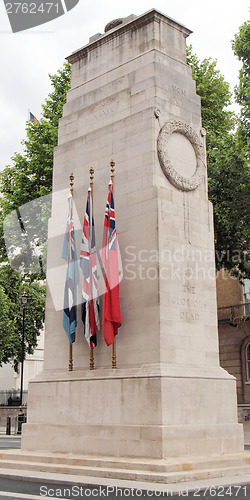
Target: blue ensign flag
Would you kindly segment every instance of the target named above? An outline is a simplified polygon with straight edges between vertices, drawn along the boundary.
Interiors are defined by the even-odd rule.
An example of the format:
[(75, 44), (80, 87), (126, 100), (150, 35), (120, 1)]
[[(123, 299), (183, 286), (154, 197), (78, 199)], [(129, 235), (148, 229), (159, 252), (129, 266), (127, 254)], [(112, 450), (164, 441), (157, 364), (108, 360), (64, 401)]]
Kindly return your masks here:
[(75, 334), (77, 323), (77, 284), (79, 280), (79, 274), (78, 265), (75, 242), (75, 235), (73, 215), (73, 199), (71, 193), (68, 199), (69, 207), (68, 216), (62, 252), (62, 257), (67, 263), (66, 278), (64, 296), (63, 322), (63, 326), (71, 345), (75, 340)]

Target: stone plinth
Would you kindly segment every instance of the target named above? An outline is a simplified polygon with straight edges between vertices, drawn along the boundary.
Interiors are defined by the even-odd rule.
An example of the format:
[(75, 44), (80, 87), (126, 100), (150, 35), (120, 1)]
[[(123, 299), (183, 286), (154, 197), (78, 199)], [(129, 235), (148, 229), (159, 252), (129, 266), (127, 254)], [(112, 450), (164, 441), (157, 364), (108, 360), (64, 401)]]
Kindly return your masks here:
[[(69, 57), (72, 67), (72, 83), (59, 127), (59, 144), (55, 151), (53, 188), (54, 196), (49, 232), (44, 372), (29, 385), (28, 422), (23, 428), (22, 449), (122, 456), (163, 458), (182, 455), (224, 454), (243, 450), (243, 431), (237, 420), (235, 379), (219, 367), (212, 209), (207, 196), (205, 133), (201, 123), (200, 99), (195, 92), (195, 84), (185, 58), (185, 38), (191, 33), (187, 28), (153, 10), (137, 18), (119, 25)], [(95, 353), (95, 372), (89, 372), (89, 351), (80, 323), (74, 348), (74, 372), (68, 372), (68, 341), (62, 327), (62, 310), (65, 268), (59, 261), (67, 215), (68, 177), (74, 172), (77, 239), (79, 249), (80, 229), (84, 214), (90, 167), (95, 169), (94, 199), (97, 245), (100, 249), (102, 229), (109, 177), (109, 164), (111, 157), (116, 161), (115, 200), (118, 235), (123, 264), (123, 279), (120, 285), (122, 323), (117, 340), (118, 369), (111, 370), (111, 348), (107, 348), (100, 332)]]
[[(176, 457), (183, 455), (225, 454), (236, 450), (240, 451), (243, 446), (242, 426), (237, 424), (236, 404), (233, 408), (231, 397), (232, 379), (222, 370), (218, 370), (217, 377), (204, 370), (202, 379), (199, 371), (194, 369), (186, 370), (185, 376), (173, 368), (154, 365), (146, 365), (139, 368), (130, 368), (113, 370), (97, 368), (94, 372), (75, 370), (73, 374), (68, 372), (46, 372), (30, 386), (28, 416), (32, 415), (32, 422), (23, 427), (22, 448), (26, 450), (47, 450), (59, 452), (121, 456), (161, 458)], [(215, 406), (215, 400), (221, 403)]]

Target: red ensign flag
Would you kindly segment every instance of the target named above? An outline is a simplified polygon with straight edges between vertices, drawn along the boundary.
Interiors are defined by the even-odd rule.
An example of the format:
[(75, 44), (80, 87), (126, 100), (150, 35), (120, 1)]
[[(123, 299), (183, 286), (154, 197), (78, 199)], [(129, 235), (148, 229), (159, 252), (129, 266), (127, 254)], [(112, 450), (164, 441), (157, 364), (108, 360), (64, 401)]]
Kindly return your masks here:
[(103, 317), (102, 319), (103, 333), (105, 341), (108, 346), (114, 343), (114, 336), (118, 333), (118, 329), (121, 325), (121, 317), (119, 295), (119, 277), (121, 273), (118, 256), (118, 242), (115, 224), (115, 217), (114, 202), (112, 188), (112, 183), (110, 183), (105, 213), (102, 252), (102, 259), (105, 271), (104, 284), (103, 309)]

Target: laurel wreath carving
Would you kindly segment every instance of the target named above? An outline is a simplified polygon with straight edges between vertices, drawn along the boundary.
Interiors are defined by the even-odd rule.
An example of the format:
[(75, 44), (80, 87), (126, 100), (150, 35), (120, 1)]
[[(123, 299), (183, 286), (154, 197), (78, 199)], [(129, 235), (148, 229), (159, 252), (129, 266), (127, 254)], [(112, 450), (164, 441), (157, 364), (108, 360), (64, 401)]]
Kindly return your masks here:
[[(205, 174), (205, 154), (204, 147), (196, 133), (191, 126), (181, 121), (171, 120), (164, 125), (161, 129), (158, 136), (157, 145), (158, 156), (161, 167), (168, 180), (177, 188), (184, 191), (188, 191), (196, 189), (199, 186), (203, 179)], [(167, 145), (170, 137), (174, 132), (182, 134), (189, 140), (193, 147), (196, 157), (196, 169), (194, 174), (189, 178), (184, 177), (177, 172), (172, 165), (168, 155)]]

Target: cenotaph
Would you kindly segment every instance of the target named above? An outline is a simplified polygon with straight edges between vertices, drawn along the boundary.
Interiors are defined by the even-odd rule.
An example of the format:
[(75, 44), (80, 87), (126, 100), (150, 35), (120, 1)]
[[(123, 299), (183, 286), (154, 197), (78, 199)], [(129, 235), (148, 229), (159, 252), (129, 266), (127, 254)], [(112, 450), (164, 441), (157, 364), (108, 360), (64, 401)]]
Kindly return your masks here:
[[(132, 16), (109, 24), (105, 33), (94, 35), (86, 45), (67, 58), (72, 65), (72, 84), (59, 126), (59, 142), (54, 154), (53, 205), (49, 228), (44, 370), (29, 386), (28, 421), (23, 427), (22, 450), (40, 450), (90, 455), (160, 458), (236, 453), (243, 451), (243, 430), (237, 422), (236, 380), (219, 366), (214, 256), (214, 239), (212, 207), (208, 200), (205, 141), (205, 131), (202, 127), (200, 98), (196, 94), (190, 67), (186, 63), (186, 39), (192, 31), (154, 9), (139, 16)], [(115, 162), (115, 201), (117, 230), (123, 265), (123, 278), (120, 284), (122, 324), (117, 337), (117, 369), (111, 367), (112, 348), (106, 346), (100, 332), (94, 353), (95, 369), (89, 371), (89, 352), (80, 318), (80, 304), (76, 341), (73, 345), (73, 371), (68, 371), (68, 339), (62, 327), (62, 314), (65, 266), (60, 258), (67, 216), (67, 199), (70, 173), (74, 174), (75, 229), (79, 233), (84, 216), (90, 167), (94, 168), (94, 204), (97, 245), (99, 250), (110, 174), (109, 165), (112, 158)], [(79, 234), (77, 241), (79, 255)]]

